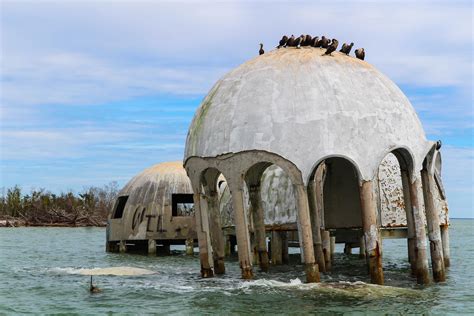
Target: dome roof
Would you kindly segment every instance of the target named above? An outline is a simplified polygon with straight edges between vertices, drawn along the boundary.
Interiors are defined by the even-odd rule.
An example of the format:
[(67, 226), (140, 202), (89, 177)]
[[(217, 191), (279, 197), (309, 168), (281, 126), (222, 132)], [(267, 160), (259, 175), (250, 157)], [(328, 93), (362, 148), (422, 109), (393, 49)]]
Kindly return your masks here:
[(387, 153), (396, 148), (406, 148), (413, 157), (416, 170), (421, 169), (421, 164), (431, 142), (427, 141), (419, 119), (407, 98), (393, 82), (367, 62), (336, 52), (331, 56), (322, 56), (324, 50), (317, 48), (287, 48), (272, 51), (244, 63), (227, 74), (216, 83), (197, 110), (188, 132), (185, 151), (185, 161), (192, 156), (213, 157), (228, 153), (252, 150), (263, 150), (277, 154), (295, 164), (302, 173), (305, 182), (319, 161), (330, 156), (346, 157), (355, 164), (364, 180), (372, 179), (381, 161)]
[(173, 193), (193, 193), (191, 183), (188, 177), (181, 161), (175, 162), (166, 162), (158, 164), (146, 169), (130, 180), (120, 192), (118, 196), (129, 195), (129, 200), (128, 204), (134, 205), (137, 204), (146, 205), (158, 199), (161, 200), (162, 196), (167, 196)]

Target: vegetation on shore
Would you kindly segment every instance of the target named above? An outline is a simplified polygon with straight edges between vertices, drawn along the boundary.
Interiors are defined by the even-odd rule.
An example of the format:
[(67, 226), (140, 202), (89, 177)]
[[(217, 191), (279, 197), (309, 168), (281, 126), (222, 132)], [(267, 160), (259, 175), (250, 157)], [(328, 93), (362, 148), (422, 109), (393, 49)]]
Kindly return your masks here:
[(118, 185), (115, 181), (103, 187), (90, 187), (77, 194), (71, 191), (56, 194), (44, 189), (36, 189), (27, 194), (23, 193), (19, 186), (0, 190), (0, 226), (102, 226), (106, 225), (107, 215), (109, 211), (113, 206), (116, 197), (118, 193)]

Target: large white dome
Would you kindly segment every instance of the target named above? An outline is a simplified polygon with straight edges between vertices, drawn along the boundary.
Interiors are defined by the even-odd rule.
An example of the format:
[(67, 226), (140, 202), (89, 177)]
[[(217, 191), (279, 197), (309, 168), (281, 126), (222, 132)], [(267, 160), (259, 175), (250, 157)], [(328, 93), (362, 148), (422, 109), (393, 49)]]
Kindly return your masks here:
[(413, 156), (416, 170), (420, 170), (422, 161), (431, 143), (427, 141), (419, 119), (407, 98), (393, 82), (367, 62), (337, 52), (330, 56), (322, 56), (324, 50), (317, 48), (282, 48), (257, 57), (241, 65), (227, 74), (215, 84), (197, 111), (188, 132), (185, 151), (185, 161), (191, 157), (214, 157), (224, 154), (252, 150), (263, 150), (277, 154), (295, 164), (302, 173), (304, 181), (308, 179), (314, 167), (320, 160), (332, 156), (344, 157), (352, 161), (359, 170), (362, 178), (368, 180), (373, 178), (382, 159), (394, 148), (406, 148)]

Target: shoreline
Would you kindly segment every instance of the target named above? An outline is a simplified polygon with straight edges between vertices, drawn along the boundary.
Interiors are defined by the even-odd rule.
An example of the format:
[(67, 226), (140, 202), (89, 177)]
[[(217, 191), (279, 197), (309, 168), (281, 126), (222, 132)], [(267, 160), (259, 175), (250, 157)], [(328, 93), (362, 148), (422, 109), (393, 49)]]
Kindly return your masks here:
[(0, 218), (0, 228), (8, 228), (31, 227), (69, 227), (73, 228), (82, 227), (106, 227), (107, 223), (106, 221), (95, 224), (87, 223), (72, 223), (62, 222), (46, 223), (42, 222), (38, 223), (34, 223), (28, 222), (22, 219), (12, 218), (4, 219), (6, 218)]

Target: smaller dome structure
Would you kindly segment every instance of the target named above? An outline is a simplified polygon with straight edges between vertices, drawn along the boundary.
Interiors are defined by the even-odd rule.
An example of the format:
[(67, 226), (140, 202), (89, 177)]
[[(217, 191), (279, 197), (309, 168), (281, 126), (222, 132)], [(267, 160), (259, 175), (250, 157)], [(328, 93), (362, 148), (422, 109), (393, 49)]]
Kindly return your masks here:
[(190, 246), (196, 238), (194, 212), (193, 193), (190, 181), (183, 167), (181, 162), (165, 162), (148, 168), (130, 180), (119, 193), (115, 204), (109, 215), (107, 229), (107, 251), (147, 250), (151, 253), (155, 253), (158, 244), (167, 253), (171, 244), (182, 244), (187, 240)]

